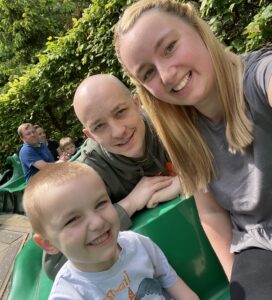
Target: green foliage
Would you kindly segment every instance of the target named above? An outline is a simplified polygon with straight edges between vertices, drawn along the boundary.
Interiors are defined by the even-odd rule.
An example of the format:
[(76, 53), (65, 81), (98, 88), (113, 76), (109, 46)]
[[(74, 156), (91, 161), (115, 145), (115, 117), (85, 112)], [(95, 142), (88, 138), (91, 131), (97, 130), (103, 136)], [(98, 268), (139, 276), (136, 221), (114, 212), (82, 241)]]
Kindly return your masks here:
[[(131, 4), (132, 0), (93, 0), (88, 8), (82, 13), (81, 9), (87, 1), (28, 0), (0, 1), (0, 10), (9, 5), (21, 7), (23, 3), (32, 3), (31, 9), (25, 11), (32, 16), (28, 22), (20, 23), (18, 32), (6, 33), (8, 38), (8, 34), (13, 34), (16, 39), (10, 48), (20, 45), (17, 51), (24, 51), (28, 53), (35, 43), (29, 42), (28, 37), (36, 37), (41, 34), (33, 24), (40, 23), (38, 28), (52, 28), (42, 38), (44, 44), (36, 48), (41, 50), (34, 60), (26, 55), (30, 63), (27, 67), (24, 62), (21, 70), (18, 62), (18, 69), (12, 73), (12, 69), (6, 60), (5, 70), (6, 74), (13, 74), (12, 80), (0, 90), (0, 162), (4, 162), (7, 155), (17, 152), (21, 143), (16, 132), (17, 127), (24, 122), (30, 122), (42, 125), (50, 137), (58, 139), (63, 136), (70, 136), (74, 138), (82, 138), (81, 127), (74, 114), (72, 107), (72, 100), (75, 89), (81, 80), (87, 76), (98, 73), (111, 73), (117, 75), (120, 79), (124, 79), (119, 65), (115, 56), (112, 41), (114, 24), (118, 21), (119, 16), (125, 6)], [(234, 51), (240, 53), (250, 50), (270, 41), (271, 37), (271, 4), (267, 1), (245, 0), (227, 1), (215, 0), (199, 0), (200, 14), (208, 20), (212, 29), (219, 38)], [(62, 3), (62, 24), (69, 24), (65, 28), (70, 28), (65, 35), (53, 20), (44, 25), (40, 6), (36, 6), (38, 2), (55, 4)], [(78, 4), (73, 15), (82, 17), (74, 19), (70, 22), (66, 15), (72, 10), (68, 5)], [(9, 53), (0, 42), (0, 58), (4, 53), (9, 58)], [(2, 80), (3, 66), (0, 61), (0, 81)], [(0, 22), (0, 34), (5, 35), (2, 31)], [(50, 16), (45, 14), (45, 19)], [(57, 6), (56, 11), (61, 8)]]
[(237, 53), (243, 53), (251, 50), (271, 42), (272, 24), (272, 5), (270, 0), (227, 0), (223, 1), (219, 0), (200, 0), (201, 5), (200, 10), (202, 16), (206, 18), (211, 28), (221, 41), (233, 51)]
[(256, 48), (260, 46), (260, 45), (264, 45), (270, 42), (271, 44), (272, 30), (272, 6), (270, 3), (269, 5), (262, 7), (258, 13), (254, 16), (253, 21), (249, 23), (245, 29), (244, 34), (245, 35), (247, 40), (246, 45), (246, 50), (251, 50)]
[(45, 43), (49, 35), (61, 35), (67, 31), (71, 26), (71, 14), (78, 16), (78, 1), (68, 0), (27, 0), (29, 1), (15, 0), (11, 1), (7, 0), (0, 0), (0, 86), (3, 86), (8, 80), (12, 80), (14, 75), (20, 75), (27, 64), (37, 62), (36, 53), (44, 48)]

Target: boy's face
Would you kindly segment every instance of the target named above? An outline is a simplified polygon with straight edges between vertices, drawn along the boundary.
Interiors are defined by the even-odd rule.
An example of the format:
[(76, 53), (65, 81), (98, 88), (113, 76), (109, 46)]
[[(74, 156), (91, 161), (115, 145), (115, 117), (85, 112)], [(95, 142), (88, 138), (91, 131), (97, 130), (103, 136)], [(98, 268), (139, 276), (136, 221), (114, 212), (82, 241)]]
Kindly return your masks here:
[(44, 230), (46, 234), (46, 239), (48, 239), (52, 245), (60, 251), (79, 269), (83, 271), (96, 272), (105, 270), (111, 267), (118, 258), (120, 250), (117, 241), (119, 230), (119, 219), (115, 209), (110, 201), (103, 182), (97, 174), (88, 176), (84, 175), (65, 184), (58, 187), (49, 193), (46, 205), (44, 209), (44, 215), (48, 216)]
[(74, 144), (72, 143), (71, 143), (67, 145), (63, 148), (63, 152), (64, 152), (70, 156), (74, 155), (76, 151), (76, 148)]

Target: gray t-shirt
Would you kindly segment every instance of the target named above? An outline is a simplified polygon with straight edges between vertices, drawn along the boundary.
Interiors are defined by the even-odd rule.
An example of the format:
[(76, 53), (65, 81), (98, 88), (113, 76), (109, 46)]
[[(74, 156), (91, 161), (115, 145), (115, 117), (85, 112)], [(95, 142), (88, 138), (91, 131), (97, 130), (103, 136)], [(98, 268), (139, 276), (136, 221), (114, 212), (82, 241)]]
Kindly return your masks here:
[(202, 115), (199, 118), (201, 133), (208, 145), (214, 157), (217, 175), (216, 179), (212, 180), (210, 184), (210, 188), (215, 195), (220, 205), (230, 212), (233, 229), (233, 236), (231, 248), (231, 252), (239, 252), (250, 247), (256, 247), (264, 249), (272, 250), (272, 134), (272, 109), (269, 104), (267, 92), (269, 82), (272, 77), (272, 50), (263, 49), (246, 55), (243, 59), (245, 63), (244, 86), (244, 93), (246, 101), (248, 105), (248, 112), (254, 127), (254, 140), (252, 144), (243, 155), (239, 153), (234, 154), (228, 151), (228, 146), (225, 134), (225, 126), (224, 122), (214, 124)]
[[(70, 261), (66, 262), (57, 275), (52, 288), (49, 300), (54, 300), (95, 299), (99, 300), (106, 299), (119, 299), (121, 300), (136, 299), (130, 296), (150, 290), (150, 283), (144, 289), (144, 283), (149, 279), (156, 279), (160, 287), (165, 288), (173, 287), (177, 280), (177, 275), (168, 262), (165, 256), (156, 244), (153, 243), (149, 238), (133, 232), (126, 231), (119, 234), (118, 242), (122, 249), (118, 261), (108, 270), (100, 272), (83, 272), (75, 268)], [(159, 289), (154, 289), (155, 294), (162, 295)]]

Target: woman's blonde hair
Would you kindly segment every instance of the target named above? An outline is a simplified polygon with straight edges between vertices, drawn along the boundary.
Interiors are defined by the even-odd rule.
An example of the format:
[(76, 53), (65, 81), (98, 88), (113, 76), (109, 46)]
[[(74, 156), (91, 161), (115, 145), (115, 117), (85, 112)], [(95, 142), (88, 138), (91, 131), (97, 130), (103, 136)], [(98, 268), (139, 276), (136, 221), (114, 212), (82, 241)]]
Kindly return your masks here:
[(206, 189), (209, 182), (216, 174), (213, 162), (213, 157), (207, 145), (204, 141), (199, 132), (198, 123), (198, 115), (196, 109), (192, 106), (180, 106), (174, 105), (161, 101), (155, 97), (140, 84), (130, 73), (123, 64), (120, 55), (120, 44), (124, 34), (130, 30), (138, 20), (143, 13), (149, 10), (154, 9), (180, 17), (197, 31), (208, 49), (215, 72), (217, 80), (217, 86), (218, 94), (224, 110), (224, 118), (226, 126), (226, 136), (229, 146), (230, 151), (234, 152), (238, 151), (243, 153), (246, 147), (252, 143), (252, 125), (246, 114), (246, 106), (243, 94), (243, 66), (240, 58), (231, 52), (227, 52), (211, 31), (205, 21), (200, 18), (192, 5), (188, 3), (180, 3), (176, 1), (168, 0), (140, 0), (127, 8), (115, 28), (114, 44), (117, 56), (125, 71), (135, 85), (144, 107), (169, 154), (177, 172), (181, 178), (183, 190), (185, 194), (189, 195), (200, 189)]

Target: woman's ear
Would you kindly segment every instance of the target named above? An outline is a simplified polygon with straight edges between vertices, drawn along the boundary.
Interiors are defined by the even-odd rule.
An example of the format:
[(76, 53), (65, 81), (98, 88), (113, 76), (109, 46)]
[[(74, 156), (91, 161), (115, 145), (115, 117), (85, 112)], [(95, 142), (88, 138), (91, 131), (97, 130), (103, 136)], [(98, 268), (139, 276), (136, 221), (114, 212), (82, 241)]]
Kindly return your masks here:
[(59, 251), (56, 247), (51, 244), (49, 240), (46, 239), (39, 234), (35, 233), (33, 237), (33, 238), (37, 245), (43, 249), (46, 253), (53, 255), (58, 253)]
[(93, 135), (86, 129), (85, 128), (82, 130), (85, 135), (89, 138), (93, 139), (95, 142), (95, 139)]

